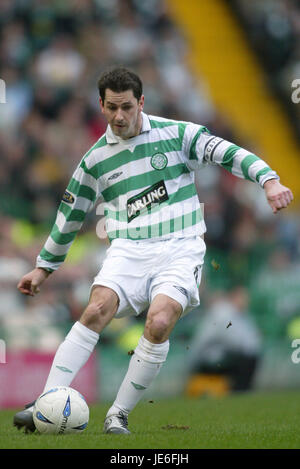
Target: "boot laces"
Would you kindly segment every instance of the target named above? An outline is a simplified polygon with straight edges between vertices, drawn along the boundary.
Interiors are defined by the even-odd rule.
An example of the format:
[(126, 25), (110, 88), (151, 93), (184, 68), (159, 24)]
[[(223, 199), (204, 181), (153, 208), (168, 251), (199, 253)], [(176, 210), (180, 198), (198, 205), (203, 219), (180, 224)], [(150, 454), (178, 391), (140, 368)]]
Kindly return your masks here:
[(117, 415), (119, 419), (121, 422), (122, 427), (127, 428), (128, 424), (128, 419), (127, 415), (120, 411), (118, 415)]

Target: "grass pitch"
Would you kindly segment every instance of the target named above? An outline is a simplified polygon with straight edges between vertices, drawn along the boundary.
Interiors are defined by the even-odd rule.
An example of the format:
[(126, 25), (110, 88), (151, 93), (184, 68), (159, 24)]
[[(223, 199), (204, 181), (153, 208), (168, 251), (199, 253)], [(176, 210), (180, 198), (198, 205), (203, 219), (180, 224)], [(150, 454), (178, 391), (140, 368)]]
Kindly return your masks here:
[(104, 435), (102, 431), (103, 421), (110, 404), (101, 404), (90, 406), (90, 419), (88, 427), (81, 435), (54, 435), (26, 434), (12, 426), (13, 410), (0, 410), (0, 449), (170, 449), (300, 449), (299, 421), (300, 391), (270, 392), (255, 392), (231, 395), (221, 398), (186, 399), (182, 398), (158, 401), (142, 401), (129, 416), (130, 435)]

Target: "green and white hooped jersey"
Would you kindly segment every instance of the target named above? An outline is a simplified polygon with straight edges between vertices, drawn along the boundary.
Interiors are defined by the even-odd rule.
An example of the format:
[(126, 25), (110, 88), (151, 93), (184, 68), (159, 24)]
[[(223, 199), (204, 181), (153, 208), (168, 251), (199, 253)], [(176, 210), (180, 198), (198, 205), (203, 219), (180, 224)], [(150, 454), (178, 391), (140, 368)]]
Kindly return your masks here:
[(64, 260), (70, 247), (86, 216), (98, 203), (96, 214), (105, 215), (105, 228), (110, 241), (117, 238), (122, 238), (135, 240), (193, 236), (203, 234), (206, 229), (195, 185), (195, 170), (207, 164), (218, 164), (235, 175), (258, 183), (262, 186), (269, 179), (278, 177), (265, 162), (253, 154), (221, 138), (211, 135), (206, 127), (188, 122), (176, 121), (142, 114), (143, 121), (141, 134), (125, 141), (115, 136), (109, 125), (106, 132), (84, 156), (75, 171), (62, 198), (52, 230), (37, 260), (37, 266), (56, 270)]

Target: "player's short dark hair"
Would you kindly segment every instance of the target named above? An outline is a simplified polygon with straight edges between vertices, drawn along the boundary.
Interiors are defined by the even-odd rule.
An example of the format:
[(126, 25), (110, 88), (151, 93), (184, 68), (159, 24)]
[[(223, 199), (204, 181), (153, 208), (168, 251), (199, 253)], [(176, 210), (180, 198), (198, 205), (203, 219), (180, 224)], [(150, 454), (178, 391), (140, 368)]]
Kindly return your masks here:
[(129, 90), (132, 90), (135, 97), (139, 102), (143, 92), (143, 87), (142, 82), (138, 75), (128, 69), (124, 67), (115, 67), (104, 72), (100, 77), (98, 81), (98, 86), (99, 92), (102, 102), (104, 102), (106, 89), (111, 89), (112, 91), (117, 93)]

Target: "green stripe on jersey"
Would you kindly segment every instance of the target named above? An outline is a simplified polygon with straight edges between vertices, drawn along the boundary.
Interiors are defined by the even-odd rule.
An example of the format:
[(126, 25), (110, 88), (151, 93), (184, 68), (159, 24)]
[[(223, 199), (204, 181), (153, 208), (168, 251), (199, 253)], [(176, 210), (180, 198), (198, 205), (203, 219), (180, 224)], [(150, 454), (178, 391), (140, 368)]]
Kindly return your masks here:
[(72, 207), (63, 202), (62, 201), (58, 209), (59, 212), (63, 213), (66, 218), (66, 221), (70, 222), (72, 221), (83, 222), (85, 218), (86, 214), (86, 212), (82, 210), (76, 209), (72, 209)]
[[(169, 195), (169, 199), (163, 203), (165, 204), (170, 205), (190, 199), (197, 194), (196, 189), (194, 184), (190, 184), (181, 188), (177, 191)], [(128, 220), (127, 209), (117, 211), (106, 208), (105, 213), (106, 218), (110, 218), (122, 222), (127, 222)], [(157, 204), (150, 209), (150, 210), (146, 208), (140, 212), (139, 217), (141, 216), (148, 215), (149, 213), (153, 214), (160, 210), (161, 206)]]
[(178, 125), (180, 123), (179, 121), (167, 120), (157, 120), (150, 118), (150, 124), (152, 129), (155, 128), (164, 128), (166, 127)]
[(164, 140), (137, 145), (133, 151), (127, 149), (119, 151), (110, 157), (103, 160), (99, 162), (89, 169), (89, 173), (96, 179), (105, 174), (117, 169), (121, 166), (127, 163), (150, 157), (155, 153), (161, 152), (162, 153), (166, 153), (174, 151), (180, 151), (182, 147), (182, 143), (179, 138), (174, 138), (170, 139)]
[(178, 232), (190, 227), (198, 224), (203, 220), (203, 216), (200, 208), (198, 208), (194, 211), (153, 225), (147, 225), (140, 227), (130, 227), (130, 226), (126, 229), (112, 231), (108, 231), (107, 234), (111, 242), (114, 238), (124, 238), (134, 240), (152, 238), (161, 237), (169, 234)]
[(80, 182), (73, 178), (71, 178), (71, 180), (68, 185), (67, 190), (71, 192), (77, 196), (78, 197), (83, 197), (93, 202), (95, 201), (97, 196), (95, 191), (90, 187), (82, 184), (80, 184)]
[(68, 233), (61, 233), (57, 225), (55, 223), (50, 234), (50, 235), (54, 242), (61, 245), (67, 244), (73, 241), (78, 231), (78, 230)]
[(55, 263), (59, 263), (64, 261), (66, 257), (67, 254), (61, 255), (58, 256), (51, 253), (44, 248), (46, 247), (43, 247), (40, 253), (41, 258), (44, 260), (48, 262)]
[(260, 177), (266, 174), (271, 171), (273, 170), (268, 166), (264, 168), (259, 171), (258, 172), (256, 175), (256, 181), (259, 182)]
[(252, 164), (257, 161), (259, 161), (259, 159), (256, 155), (250, 154), (244, 158), (241, 163), (241, 168), (245, 179), (252, 180), (249, 175), (249, 169)]
[(192, 160), (197, 160), (198, 158), (198, 156), (196, 152), (196, 146), (198, 139), (202, 132), (207, 131), (205, 132), (209, 132), (207, 128), (205, 127), (201, 127), (203, 128), (200, 128), (194, 137), (191, 144), (189, 154), (189, 159)]
[(168, 166), (163, 170), (159, 171), (155, 170), (144, 173), (140, 175), (133, 176), (125, 180), (119, 182), (104, 190), (102, 194), (106, 202), (112, 201), (114, 199), (119, 196), (127, 193), (133, 190), (136, 190), (146, 188), (158, 182), (162, 179), (167, 180), (174, 179), (185, 173), (189, 173), (190, 171), (184, 163), (181, 163), (176, 165), (168, 167)]
[(237, 152), (237, 151), (241, 149), (241, 147), (235, 145), (231, 145), (226, 151), (223, 157), (223, 159), (221, 165), (222, 167), (230, 172), (232, 172), (233, 163), (234, 161), (234, 157)]
[(83, 157), (81, 163), (82, 164), (87, 157), (96, 149), (100, 148), (106, 145), (107, 145), (106, 135), (104, 134), (86, 153)]

